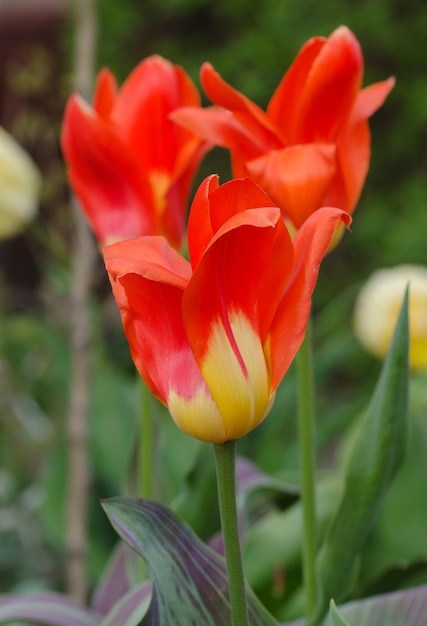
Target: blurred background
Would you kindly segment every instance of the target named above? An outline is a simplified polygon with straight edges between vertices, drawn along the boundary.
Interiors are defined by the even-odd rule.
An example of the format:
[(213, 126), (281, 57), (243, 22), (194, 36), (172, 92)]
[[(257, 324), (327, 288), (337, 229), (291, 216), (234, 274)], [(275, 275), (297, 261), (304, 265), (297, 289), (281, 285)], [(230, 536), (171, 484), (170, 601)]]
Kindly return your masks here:
[[(341, 23), (349, 26), (360, 41), (365, 57), (365, 85), (396, 75), (396, 86), (383, 107), (371, 118), (372, 154), (370, 173), (349, 234), (323, 264), (314, 300), (319, 458), (325, 468), (333, 461), (336, 441), (357, 416), (369, 397), (381, 365), (360, 346), (352, 331), (353, 308), (358, 289), (376, 268), (404, 263), (427, 264), (427, 208), (427, 4), (417, 0), (265, 0), (99, 0), (95, 3), (97, 28), (96, 69), (109, 66), (121, 82), (141, 59), (155, 52), (184, 67), (199, 87), (198, 70), (208, 59), (226, 80), (263, 108), (302, 44), (313, 35), (328, 35)], [(68, 484), (65, 421), (69, 406), (71, 369), (69, 300), (75, 228), (59, 141), (62, 113), (73, 84), (75, 33), (74, 3), (63, 0), (0, 0), (0, 123), (34, 159), (44, 177), (38, 217), (21, 234), (0, 242), (0, 592), (32, 587), (63, 589), (66, 554), (64, 534)], [(123, 493), (132, 449), (136, 408), (135, 376), (99, 255), (95, 252), (88, 305), (91, 327), (89, 434), (90, 479), (88, 585), (93, 586), (114, 543), (114, 535), (98, 506), (98, 498)], [(166, 417), (162, 421), (162, 493), (205, 539), (218, 528), (210, 452), (183, 437)], [(291, 480), (297, 473), (293, 369), (281, 388), (272, 417), (242, 441), (239, 451), (256, 461), (264, 471)], [(224, 183), (230, 176), (227, 152), (216, 149), (205, 158), (197, 182), (215, 171)], [(209, 457), (208, 467), (199, 468), (200, 455)]]

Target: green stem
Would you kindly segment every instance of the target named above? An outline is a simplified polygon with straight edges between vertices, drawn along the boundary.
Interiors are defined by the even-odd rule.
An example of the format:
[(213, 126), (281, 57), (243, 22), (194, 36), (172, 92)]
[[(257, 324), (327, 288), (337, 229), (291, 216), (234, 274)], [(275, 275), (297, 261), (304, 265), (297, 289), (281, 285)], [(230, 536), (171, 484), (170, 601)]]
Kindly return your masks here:
[(316, 523), (315, 500), (315, 447), (314, 392), (311, 326), (309, 322), (305, 338), (298, 353), (297, 361), (298, 367), (298, 410), (300, 461), (301, 469), (303, 517), (303, 567), (304, 585), (306, 597), (306, 614), (309, 623), (316, 609), (317, 595), (317, 584), (315, 567), (316, 551)]
[(248, 626), (248, 621), (245, 586), (239, 536), (236, 501), (235, 466), (236, 441), (229, 441), (222, 444), (214, 444), (216, 465), (218, 493), (221, 522), (227, 568), (231, 609), (232, 626)]
[(153, 405), (150, 392), (144, 381), (140, 378), (140, 412), (139, 435), (139, 445), (137, 453), (138, 473), (138, 488), (141, 497), (145, 499), (152, 499), (153, 495), (153, 479), (154, 445), (153, 413), (152, 411)]

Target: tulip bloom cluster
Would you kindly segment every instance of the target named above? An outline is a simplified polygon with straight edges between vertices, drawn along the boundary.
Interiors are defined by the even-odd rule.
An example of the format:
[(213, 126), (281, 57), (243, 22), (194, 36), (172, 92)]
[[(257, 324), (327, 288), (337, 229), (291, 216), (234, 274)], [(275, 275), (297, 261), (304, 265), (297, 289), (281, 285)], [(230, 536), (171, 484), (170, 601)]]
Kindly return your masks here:
[(168, 408), (174, 420), (183, 431), (201, 440), (217, 443), (239, 438), (257, 426), (267, 415), (274, 399), (275, 392), (303, 340), (320, 263), (341, 220), (348, 225), (350, 218), (343, 211), (331, 208), (321, 209), (308, 219), (292, 241), (278, 208), (251, 179), (234, 180), (219, 187), (217, 176), (206, 179), (197, 192), (191, 209), (188, 228), (189, 262), (175, 252), (163, 237), (147, 237), (120, 242), (104, 248), (104, 257), (135, 365), (151, 390)]
[(394, 85), (392, 78), (361, 89), (363, 74), (363, 57), (358, 41), (347, 27), (339, 27), (329, 38), (314, 37), (305, 44), (284, 76), (272, 97), (265, 112), (225, 82), (207, 62), (201, 69), (201, 82), (208, 97), (218, 106), (205, 109), (191, 107), (173, 113), (173, 119), (205, 139), (230, 150), (234, 177), (251, 176), (278, 205), (296, 229), (320, 206), (337, 206), (352, 214), (360, 196), (368, 170), (370, 157), (370, 134), (367, 119), (379, 108)]
[[(150, 389), (169, 409), (179, 428), (199, 439), (219, 443), (240, 437), (258, 425), (269, 412), (276, 390), (303, 340), (320, 262), (349, 220), (362, 190), (371, 157), (368, 119), (381, 105), (394, 84), (393, 78), (362, 89), (363, 59), (359, 43), (347, 27), (339, 27), (329, 38), (316, 37), (305, 43), (271, 99), (266, 113), (225, 82), (208, 63), (203, 65), (200, 78), (206, 93), (216, 106), (202, 109), (198, 92), (184, 71), (158, 56), (149, 57), (132, 72), (119, 91), (112, 73), (104, 69), (99, 75), (92, 108), (76, 95), (71, 97), (65, 114), (62, 141), (70, 182), (104, 251), (105, 261), (136, 367)], [(175, 251), (181, 246), (186, 227), (187, 203), (193, 179), (204, 153), (215, 144), (230, 149), (234, 180), (220, 187), (216, 176), (207, 178), (196, 193), (188, 224), (189, 262)]]
[(62, 147), (67, 164), (70, 183), (81, 203), (87, 218), (101, 245), (114, 241), (149, 234), (164, 234), (173, 245), (178, 248), (184, 236), (188, 197), (193, 178), (208, 147), (206, 143), (188, 131), (179, 127), (169, 119), (169, 114), (179, 106), (200, 106), (199, 95), (194, 85), (182, 69), (157, 56), (152, 56), (140, 63), (129, 76), (119, 92), (113, 75), (107, 70), (100, 71), (95, 90), (93, 108), (75, 94), (69, 100), (64, 118), (62, 137)]

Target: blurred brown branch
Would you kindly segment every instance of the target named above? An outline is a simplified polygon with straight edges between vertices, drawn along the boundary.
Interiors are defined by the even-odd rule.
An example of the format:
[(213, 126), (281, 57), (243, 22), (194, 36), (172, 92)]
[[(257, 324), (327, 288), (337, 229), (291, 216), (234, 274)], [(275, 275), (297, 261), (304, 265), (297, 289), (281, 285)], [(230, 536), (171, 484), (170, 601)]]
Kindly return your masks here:
[[(93, 266), (96, 252), (92, 236), (75, 199), (72, 200), (75, 225), (75, 235), (71, 292), (71, 333), (72, 373), (68, 422), (69, 463), (68, 470), (69, 483), (67, 505), (67, 589), (69, 594), (82, 604), (86, 601), (88, 584), (86, 563), (87, 549), (87, 507), (90, 477), (90, 470), (87, 449), (87, 416), (90, 386), (90, 349), (91, 343), (88, 304)], [(74, 0), (75, 26), (76, 39), (75, 50), (74, 89), (88, 99), (92, 89), (96, 40), (96, 17), (94, 0)]]

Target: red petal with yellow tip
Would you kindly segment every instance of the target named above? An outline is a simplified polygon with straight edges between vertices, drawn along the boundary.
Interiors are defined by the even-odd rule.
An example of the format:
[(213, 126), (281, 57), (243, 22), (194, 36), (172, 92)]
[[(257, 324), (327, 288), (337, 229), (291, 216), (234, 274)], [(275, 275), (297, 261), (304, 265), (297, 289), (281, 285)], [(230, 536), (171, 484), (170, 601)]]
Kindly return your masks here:
[[(217, 232), (194, 272), (183, 299), (183, 313), (186, 332), (198, 365), (223, 418), (227, 440), (240, 437), (254, 428), (266, 415), (270, 406), (271, 394), (269, 364), (265, 358), (260, 331), (260, 315), (269, 315), (267, 309), (277, 307), (286, 277), (286, 262), (292, 254), (290, 239), (281, 220), (279, 209), (272, 207), (243, 210), (232, 216)], [(265, 295), (264, 284), (265, 278), (270, 275), (270, 263), (277, 263), (281, 270), (278, 282), (269, 284), (274, 289), (266, 302), (260, 303), (260, 297)], [(278, 228), (283, 230), (286, 245), (274, 246)], [(278, 257), (272, 259), (272, 252), (280, 253)]]

